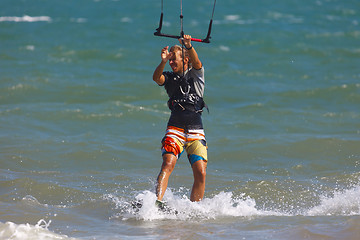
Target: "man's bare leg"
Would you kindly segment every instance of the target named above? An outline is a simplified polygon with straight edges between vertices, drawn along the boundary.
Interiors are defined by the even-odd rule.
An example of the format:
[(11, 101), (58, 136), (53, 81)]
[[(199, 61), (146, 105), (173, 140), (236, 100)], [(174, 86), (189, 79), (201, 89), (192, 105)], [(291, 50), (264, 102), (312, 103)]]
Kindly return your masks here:
[(177, 158), (172, 154), (164, 154), (163, 157), (163, 161), (160, 173), (159, 174), (157, 179), (157, 183), (156, 190), (157, 200), (161, 201), (165, 193), (168, 183), (169, 178), (172, 172), (173, 171), (177, 161)]
[(203, 199), (205, 190), (206, 170), (207, 166), (207, 162), (202, 160), (198, 160), (200, 161), (196, 161), (192, 166), (194, 178), (194, 182), (190, 198), (191, 201), (199, 201)]

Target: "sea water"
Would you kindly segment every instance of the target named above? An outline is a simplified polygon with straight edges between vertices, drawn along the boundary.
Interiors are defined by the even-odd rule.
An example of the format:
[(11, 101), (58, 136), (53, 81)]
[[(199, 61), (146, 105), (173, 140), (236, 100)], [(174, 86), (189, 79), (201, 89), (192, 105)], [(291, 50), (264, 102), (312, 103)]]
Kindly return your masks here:
[[(227, 0), (217, 1), (210, 44), (193, 43), (205, 68), (206, 83), (205, 98), (211, 113), (203, 112), (203, 119), (209, 152), (205, 198), (201, 202), (193, 203), (189, 199), (193, 178), (191, 169), (185, 155), (180, 158), (172, 175), (164, 199), (169, 206), (177, 210), (177, 214), (159, 212), (155, 206), (155, 181), (161, 165), (160, 142), (164, 134), (169, 115), (166, 92), (152, 81), (152, 73), (160, 61), (161, 47), (177, 44), (177, 39), (154, 37), (153, 33), (158, 26), (162, 1), (86, 0), (1, 0), (0, 8), (0, 239), (360, 239), (360, 2), (355, 0), (251, 1)], [(189, 1), (183, 0), (184, 31), (196, 38), (205, 38), (214, 1)], [(164, 1), (164, 33), (178, 35), (180, 31), (180, 1)], [(133, 209), (131, 201), (143, 201), (142, 209)]]

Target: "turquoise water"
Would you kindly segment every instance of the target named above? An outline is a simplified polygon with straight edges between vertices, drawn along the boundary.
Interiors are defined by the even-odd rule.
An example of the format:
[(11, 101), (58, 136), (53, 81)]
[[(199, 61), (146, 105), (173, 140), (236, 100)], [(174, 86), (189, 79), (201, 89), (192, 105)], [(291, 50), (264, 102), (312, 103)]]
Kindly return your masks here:
[[(192, 183), (192, 172), (186, 157), (180, 159), (171, 178), (165, 198), (169, 205), (177, 209), (178, 215), (158, 213), (153, 204), (155, 180), (161, 165), (160, 141), (163, 137), (169, 113), (166, 104), (167, 94), (151, 80), (153, 71), (160, 61), (160, 51), (163, 46), (177, 44), (176, 40), (152, 36), (160, 17), (161, 1), (85, 0), (72, 1), (20, 0), (2, 0), (0, 7), (0, 239), (358, 239), (360, 225), (360, 3), (356, 1), (325, 0), (311, 1), (245, 1), (225, 0), (217, 2), (211, 44), (193, 43), (205, 67), (206, 82), (205, 99), (211, 111), (202, 115), (209, 148), (209, 158), (205, 199), (199, 203), (189, 202), (189, 194)], [(184, 32), (198, 38), (206, 37), (213, 1), (187, 1), (183, 0)], [(179, 34), (180, 1), (164, 1), (164, 33)], [(137, 213), (129, 204), (135, 199), (144, 200), (144, 206)]]

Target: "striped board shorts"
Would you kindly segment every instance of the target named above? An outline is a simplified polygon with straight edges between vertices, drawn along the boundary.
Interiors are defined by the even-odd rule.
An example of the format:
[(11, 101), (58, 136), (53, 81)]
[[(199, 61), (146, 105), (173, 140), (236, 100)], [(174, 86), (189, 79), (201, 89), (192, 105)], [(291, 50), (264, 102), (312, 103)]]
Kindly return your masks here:
[(184, 130), (184, 129), (172, 126), (168, 126), (166, 132), (165, 136), (162, 141), (162, 155), (169, 153), (175, 155), (178, 159), (184, 150), (186, 151), (190, 164), (193, 165), (196, 161), (201, 160), (207, 161), (207, 145), (204, 130), (202, 129)]

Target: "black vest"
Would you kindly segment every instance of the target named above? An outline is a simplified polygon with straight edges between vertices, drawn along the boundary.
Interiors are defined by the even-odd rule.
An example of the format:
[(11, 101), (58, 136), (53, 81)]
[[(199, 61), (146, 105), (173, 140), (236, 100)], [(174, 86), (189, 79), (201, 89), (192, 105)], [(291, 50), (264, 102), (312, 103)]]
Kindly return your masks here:
[(202, 97), (199, 96), (196, 92), (193, 78), (188, 78), (180, 76), (172, 72), (167, 72), (166, 75), (165, 88), (169, 97), (168, 106), (171, 111), (182, 111), (187, 110), (197, 112), (202, 112), (202, 110), (206, 105)]

